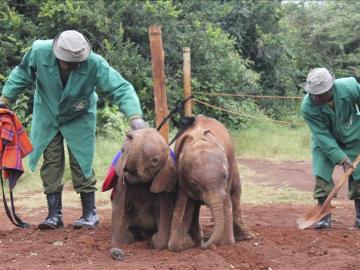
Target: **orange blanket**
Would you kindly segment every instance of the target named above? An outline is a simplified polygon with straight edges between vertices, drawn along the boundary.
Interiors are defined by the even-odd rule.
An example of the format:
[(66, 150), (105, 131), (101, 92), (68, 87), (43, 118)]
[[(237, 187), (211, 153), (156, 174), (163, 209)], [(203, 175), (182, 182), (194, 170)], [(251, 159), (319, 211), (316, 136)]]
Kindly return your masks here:
[(9, 179), (9, 184), (11, 191), (14, 187), (19, 177), (23, 174), (24, 170), (22, 163), (22, 158), (29, 154), (32, 150), (32, 146), (30, 141), (20, 121), (16, 115), (11, 111), (7, 109), (0, 108), (0, 148), (1, 146), (0, 155), (0, 168), (2, 171), (5, 179)]

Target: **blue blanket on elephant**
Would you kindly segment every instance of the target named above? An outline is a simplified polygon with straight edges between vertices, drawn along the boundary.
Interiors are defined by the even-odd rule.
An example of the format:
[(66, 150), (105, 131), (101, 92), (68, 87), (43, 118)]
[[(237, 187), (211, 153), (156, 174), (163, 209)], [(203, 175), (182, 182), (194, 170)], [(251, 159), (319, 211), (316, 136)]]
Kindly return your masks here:
[[(119, 151), (115, 156), (112, 161), (111, 164), (108, 169), (107, 174), (104, 180), (101, 191), (104, 192), (113, 189), (111, 194), (111, 198), (113, 197), (114, 189), (114, 188), (116, 185), (117, 176), (116, 172), (115, 167), (119, 159), (122, 155), (122, 151)], [(173, 161), (176, 162), (176, 156), (174, 152), (170, 149), (170, 153), (169, 153)]]

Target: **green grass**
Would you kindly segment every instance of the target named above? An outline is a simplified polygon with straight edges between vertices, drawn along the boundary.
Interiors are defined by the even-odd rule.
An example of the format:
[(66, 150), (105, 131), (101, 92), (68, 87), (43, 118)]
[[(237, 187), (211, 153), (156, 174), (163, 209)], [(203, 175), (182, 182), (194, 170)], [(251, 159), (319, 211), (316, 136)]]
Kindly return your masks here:
[[(313, 204), (312, 192), (306, 192), (297, 190), (286, 185), (286, 184), (281, 188), (268, 185), (265, 183), (256, 183), (251, 181), (251, 177), (255, 176), (255, 172), (251, 170), (244, 165), (240, 165), (239, 169), (241, 173), (242, 185), (242, 196), (241, 201), (245, 203), (258, 205), (261, 204), (287, 203), (294, 204)], [(244, 181), (245, 178), (248, 181)]]
[(232, 133), (233, 142), (235, 147), (236, 154), (241, 157), (246, 158), (263, 158), (273, 160), (311, 160), (310, 141), (310, 132), (306, 126), (290, 127), (282, 125), (265, 122), (261, 122), (258, 126), (250, 128), (246, 130), (235, 133)]
[(299, 191), (293, 188), (287, 187), (278, 188), (269, 186), (265, 184), (261, 184), (249, 182), (242, 182), (242, 188), (243, 188), (241, 201), (245, 203), (258, 205), (259, 204), (273, 204), (277, 203), (306, 204), (313, 204), (312, 193), (310, 192)]
[[(306, 127), (291, 128), (267, 123), (263, 125), (233, 134), (234, 143), (237, 155), (246, 158), (264, 158), (272, 160), (306, 160), (310, 159), (310, 150), (309, 133)], [(247, 182), (243, 184), (243, 195), (242, 200), (247, 203), (257, 204), (282, 202), (289, 203), (304, 203), (311, 202), (311, 193), (297, 191), (288, 187), (281, 188), (276, 188), (260, 184)], [(97, 179), (97, 186), (99, 190), (96, 195), (98, 206), (107, 208), (111, 207), (109, 198), (111, 192), (101, 192), (101, 186), (107, 172), (108, 167), (114, 156), (120, 149), (123, 139), (121, 135), (108, 138), (99, 137), (97, 140), (96, 152), (94, 162), (94, 167)], [(42, 161), (39, 161), (37, 170), (31, 173), (27, 165), (27, 160), (25, 160), (25, 173), (20, 179), (15, 189), (15, 196), (17, 205), (28, 208), (42, 208), (46, 209), (46, 202), (39, 171)], [(64, 177), (65, 192), (63, 192), (64, 202), (64, 207), (80, 207), (80, 199), (73, 189), (71, 179), (71, 175), (68, 163), (68, 158), (66, 153), (66, 165)], [(243, 178), (250, 177), (254, 172), (245, 167), (241, 167), (241, 174)]]
[[(292, 127), (266, 122), (262, 122), (257, 126), (236, 133), (232, 132), (232, 137), (235, 149), (236, 155), (243, 158), (252, 158), (265, 159), (277, 161), (286, 160), (311, 160), (310, 137), (309, 129), (305, 126)], [(275, 187), (264, 184), (255, 183), (250, 181), (242, 181), (243, 190), (242, 195), (242, 201), (246, 203), (255, 204), (276, 203), (313, 204), (312, 192), (299, 191), (293, 188), (285, 186), (280, 188)], [(241, 166), (240, 170), (243, 179), (250, 179), (255, 172), (251, 171), (245, 166)]]
[[(35, 172), (31, 172), (27, 165), (27, 157), (24, 161), (25, 173), (19, 180), (15, 188), (14, 192), (16, 200), (16, 205), (28, 208), (37, 208), (46, 207), (46, 198), (43, 192), (42, 183), (40, 176), (40, 168), (43, 160), (39, 160), (37, 168)], [(96, 174), (98, 191), (96, 194), (96, 199), (98, 203), (98, 207), (103, 207), (107, 208), (111, 207), (110, 199), (110, 192), (101, 192), (101, 186), (106, 175), (109, 166), (113, 158), (121, 146), (122, 138), (116, 139), (105, 139), (101, 137), (97, 139), (96, 153), (94, 160), (94, 169)], [(65, 171), (63, 179), (64, 183), (63, 202), (64, 207), (80, 207), (80, 197), (73, 189), (71, 177), (71, 172), (69, 167), (67, 150), (65, 146), (66, 153)]]

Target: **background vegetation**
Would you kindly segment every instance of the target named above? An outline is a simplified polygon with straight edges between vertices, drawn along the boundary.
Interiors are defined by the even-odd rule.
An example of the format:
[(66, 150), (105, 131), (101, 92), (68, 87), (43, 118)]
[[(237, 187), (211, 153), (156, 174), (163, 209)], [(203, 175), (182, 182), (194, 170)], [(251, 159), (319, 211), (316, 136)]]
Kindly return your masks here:
[[(272, 100), (206, 95), (205, 93), (249, 94), (287, 96), (303, 96), (302, 85), (309, 70), (315, 67), (324, 66), (330, 69), (338, 76), (360, 76), (359, 62), (360, 32), (359, 16), (360, 1), (316, 1), (244, 0), (116, 0), (63, 1), (51, 0), (9, 0), (0, 2), (0, 90), (5, 82), (10, 71), (18, 64), (26, 51), (35, 39), (51, 39), (63, 30), (72, 29), (78, 30), (88, 37), (93, 46), (93, 50), (103, 56), (126, 78), (134, 84), (142, 103), (146, 118), (153, 125), (154, 118), (152, 80), (148, 32), (148, 27), (155, 24), (161, 26), (165, 55), (168, 98), (170, 109), (182, 95), (182, 47), (191, 47), (192, 64), (192, 87), (195, 97), (200, 100), (233, 112), (232, 114), (202, 105), (195, 105), (194, 114), (203, 113), (216, 118), (225, 123), (232, 129), (246, 130), (259, 123), (245, 115), (280, 120), (299, 121), (299, 100)], [(108, 99), (98, 90), (100, 96), (99, 109), (98, 133), (110, 134), (109, 129), (122, 130), (126, 129), (126, 123)], [(29, 126), (32, 109), (32, 89), (27, 89), (19, 98), (13, 109), (17, 112), (24, 124)]]
[[(299, 128), (280, 127), (272, 123), (267, 123), (265, 126), (261, 125), (232, 133), (237, 156), (241, 158), (269, 159), (274, 160), (309, 160), (310, 157), (309, 138), (305, 125)], [(255, 172), (244, 165), (240, 163), (239, 170), (240, 168), (243, 190), (242, 201), (246, 203), (257, 204), (268, 203), (313, 203), (312, 194), (310, 191), (301, 191), (288, 187), (285, 183), (283, 188), (276, 188), (269, 185), (247, 181)], [(34, 173), (30, 171), (25, 161), (25, 173), (19, 180), (15, 189), (16, 201), (16, 206), (31, 208), (42, 208), (46, 203), (43, 191), (39, 168)], [(121, 138), (113, 136), (110, 141), (108, 133), (106, 136), (98, 136), (94, 165), (94, 169), (98, 180), (97, 185), (99, 192), (105, 178), (108, 166), (119, 149), (121, 142)], [(63, 192), (64, 199), (63, 202), (66, 207), (80, 207), (79, 195), (74, 192)], [(111, 208), (111, 202), (109, 199), (111, 191), (96, 193), (98, 207)], [(66, 190), (72, 190), (71, 173), (67, 160), (63, 179)], [(28, 194), (31, 194), (31, 201), (28, 200)], [(264, 137), (264, 134), (271, 134), (271, 136)], [(9, 181), (5, 181), (6, 186)]]

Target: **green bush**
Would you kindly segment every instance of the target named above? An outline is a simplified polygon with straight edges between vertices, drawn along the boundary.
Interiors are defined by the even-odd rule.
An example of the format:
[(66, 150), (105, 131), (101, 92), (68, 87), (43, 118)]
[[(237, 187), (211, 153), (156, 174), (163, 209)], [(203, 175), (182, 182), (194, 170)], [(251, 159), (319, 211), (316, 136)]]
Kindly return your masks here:
[(118, 110), (117, 106), (111, 105), (106, 104), (105, 106), (97, 111), (97, 125), (96, 132), (98, 136), (112, 137), (116, 137), (120, 136), (123, 137), (128, 129), (129, 129), (128, 122), (124, 116)]
[[(248, 102), (243, 99), (217, 96), (207, 96), (201, 93), (260, 94), (284, 96), (288, 95), (301, 96), (303, 91), (303, 83), (309, 70), (316, 66), (327, 66), (338, 76), (354, 76), (360, 79), (359, 58), (360, 45), (357, 20), (360, 4), (355, 1), (297, 1), (199, 0), (195, 1), (171, 0), (154, 1), (150, 0), (93, 0), (89, 1), (75, 0), (9, 0), (0, 2), (0, 84), (1, 89), (11, 70), (20, 63), (22, 57), (35, 39), (50, 39), (63, 30), (76, 29), (89, 38), (95, 52), (101, 55), (129, 81), (133, 84), (140, 98), (146, 118), (153, 127), (154, 119), (154, 104), (153, 83), (148, 28), (152, 25), (161, 26), (165, 63), (166, 86), (169, 108), (173, 107), (176, 101), (182, 97), (183, 80), (182, 67), (182, 47), (191, 47), (192, 88), (195, 97), (214, 106), (237, 112), (248, 109)], [(274, 119), (297, 119), (299, 104), (294, 102), (267, 100), (254, 101), (261, 112)], [(194, 114), (202, 113), (220, 120), (231, 128), (247, 128), (247, 121), (239, 116), (203, 106), (194, 106)], [(26, 126), (29, 126), (32, 111), (31, 94), (26, 93), (15, 106), (15, 111), (19, 113)], [(97, 89), (100, 98), (106, 99), (101, 90)]]

